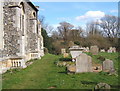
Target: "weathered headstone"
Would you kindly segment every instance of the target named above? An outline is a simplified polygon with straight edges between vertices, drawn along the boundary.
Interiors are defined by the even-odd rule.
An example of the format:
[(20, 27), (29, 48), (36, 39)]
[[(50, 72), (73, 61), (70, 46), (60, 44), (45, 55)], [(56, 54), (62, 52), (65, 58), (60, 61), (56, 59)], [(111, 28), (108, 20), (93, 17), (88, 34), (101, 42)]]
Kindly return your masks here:
[(116, 52), (116, 48), (114, 46), (112, 50), (114, 51), (112, 52)]
[(105, 50), (103, 49), (101, 49), (100, 52), (105, 52)]
[(103, 61), (102, 70), (105, 72), (109, 72), (114, 69), (114, 65), (112, 60), (106, 59), (107, 60)]
[(93, 71), (92, 68), (92, 60), (91, 56), (88, 56), (88, 72), (92, 72)]
[(93, 71), (92, 68), (92, 58), (86, 54), (84, 53), (80, 54), (78, 57), (77, 55), (76, 62), (76, 73), (88, 72), (92, 72)]
[(112, 50), (108, 49), (107, 51), (108, 53), (112, 53)]
[(66, 49), (64, 48), (61, 49), (61, 54), (62, 54), (66, 53)]
[(116, 52), (116, 48), (114, 47), (109, 47), (108, 51), (106, 52), (111, 53), (115, 52), (114, 53)]
[(84, 52), (89, 52), (89, 47), (87, 47), (85, 48), (84, 46), (83, 51)]
[(90, 47), (90, 51), (93, 55), (97, 55), (99, 51), (99, 48), (95, 45), (96, 46), (92, 46)]

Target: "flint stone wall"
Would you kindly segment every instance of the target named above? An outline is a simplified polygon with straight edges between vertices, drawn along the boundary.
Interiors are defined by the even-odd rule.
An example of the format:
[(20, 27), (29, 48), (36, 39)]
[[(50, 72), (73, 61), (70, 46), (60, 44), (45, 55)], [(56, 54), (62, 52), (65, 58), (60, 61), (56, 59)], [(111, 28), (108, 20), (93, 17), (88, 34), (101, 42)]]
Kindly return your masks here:
[(3, 13), (4, 13), (3, 17), (4, 15), (3, 19), (4, 29), (3, 28), (4, 32), (4, 48), (3, 52), (4, 56), (9, 56), (18, 55), (16, 54), (20, 52), (19, 48), (20, 50), (20, 43), (19, 45), (18, 41), (20, 38), (19, 28), (18, 30), (15, 24), (16, 24), (16, 17), (15, 19), (16, 15), (16, 8), (11, 8), (8, 6), (15, 5), (18, 3), (16, 2), (4, 2)]
[(26, 51), (28, 52), (32, 52), (37, 51), (37, 45), (38, 39), (37, 41), (38, 35), (36, 30), (38, 29), (35, 30), (35, 25), (36, 27), (35, 22), (37, 22), (36, 18), (37, 20), (37, 16), (35, 17), (33, 17), (32, 12), (35, 12), (37, 15), (37, 13), (29, 4), (28, 5), (26, 1), (25, 4), (25, 15), (27, 20), (26, 24), (28, 25), (26, 26), (27, 28), (26, 30), (27, 38), (28, 43), (27, 41)]
[(4, 2), (3, 13), (3, 17), (4, 15), (3, 19), (4, 29), (3, 28), (4, 32), (4, 50), (0, 51), (2, 52), (2, 56), (1, 54), (0, 56), (5, 57), (17, 56), (21, 55), (22, 38), (22, 36), (25, 36), (25, 53), (29, 53), (38, 51), (38, 39), (37, 22), (37, 16), (35, 17), (33, 17), (32, 12), (35, 12), (37, 15), (37, 13), (34, 9), (34, 8), (29, 5), (28, 2), (24, 2), (24, 12), (25, 12), (24, 16), (25, 20), (24, 24), (22, 24), (22, 29), (24, 26), (24, 30), (21, 30), (19, 25), (20, 21), (20, 17), (23, 17), (17, 14), (21, 14), (20, 7), (9, 7), (12, 6), (19, 5), (19, 2)]

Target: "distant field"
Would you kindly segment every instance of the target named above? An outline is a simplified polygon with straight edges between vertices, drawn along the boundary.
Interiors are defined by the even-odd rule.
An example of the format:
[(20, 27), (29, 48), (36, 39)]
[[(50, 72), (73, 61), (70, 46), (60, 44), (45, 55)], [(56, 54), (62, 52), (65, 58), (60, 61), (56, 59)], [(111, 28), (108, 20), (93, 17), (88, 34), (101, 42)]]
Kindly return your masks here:
[[(100, 82), (108, 83), (112, 88), (116, 88), (117, 85), (118, 87), (118, 76), (114, 75), (110, 76), (107, 74), (102, 72), (98, 73), (89, 73), (73, 74), (69, 74), (71, 75), (66, 74), (66, 68), (64, 67), (59, 67), (54, 64), (55, 61), (58, 61), (61, 56), (51, 55), (52, 54), (47, 54), (40, 60), (38, 60), (34, 61), (34, 63), (25, 69), (21, 70), (17, 70), (12, 73), (8, 72), (4, 74), (3, 75), (3, 89), (93, 89), (96, 84)], [(111, 54), (105, 53), (99, 53), (99, 55), (103, 56), (106, 58), (113, 60), (115, 65), (115, 68), (118, 72), (118, 53), (109, 53)], [(97, 56), (92, 56), (94, 62), (99, 63), (100, 63), (100, 60), (97, 59)], [(89, 55), (91, 55), (90, 53)]]

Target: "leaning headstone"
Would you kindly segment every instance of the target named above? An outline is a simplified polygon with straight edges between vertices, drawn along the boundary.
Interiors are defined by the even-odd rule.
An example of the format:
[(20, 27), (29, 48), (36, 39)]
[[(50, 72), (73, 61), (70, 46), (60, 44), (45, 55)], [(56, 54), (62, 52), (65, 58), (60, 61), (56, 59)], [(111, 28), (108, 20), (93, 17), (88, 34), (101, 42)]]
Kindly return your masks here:
[(109, 72), (114, 69), (114, 65), (112, 60), (106, 59), (107, 60), (103, 61), (102, 70), (105, 72)]
[(66, 49), (64, 48), (61, 49), (61, 54), (62, 54), (66, 53)]
[(90, 47), (90, 51), (93, 55), (97, 55), (99, 51), (99, 48), (95, 45), (96, 46), (92, 46)]
[(76, 59), (76, 73), (89, 72), (93, 72), (92, 67), (92, 58), (86, 54), (84, 53), (80, 54)]
[(109, 85), (106, 83), (99, 83), (95, 86), (94, 90), (95, 88), (95, 91), (97, 90), (98, 91), (110, 91), (110, 87), (111, 89), (110, 85)]

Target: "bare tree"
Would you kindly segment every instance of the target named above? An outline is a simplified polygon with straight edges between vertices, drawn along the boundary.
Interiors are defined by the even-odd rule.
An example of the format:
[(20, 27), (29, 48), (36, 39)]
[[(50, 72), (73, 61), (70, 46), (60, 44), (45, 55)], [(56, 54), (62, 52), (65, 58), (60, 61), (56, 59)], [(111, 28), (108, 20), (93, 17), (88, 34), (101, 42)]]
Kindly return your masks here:
[(120, 31), (118, 21), (118, 17), (109, 15), (105, 15), (105, 17), (101, 18), (101, 22), (99, 23), (98, 24), (103, 31), (102, 31), (104, 35), (110, 38), (118, 37), (118, 32)]
[(60, 39), (59, 36), (58, 31), (52, 31), (52, 36), (51, 37), (55, 40), (59, 40)]
[(87, 26), (86, 30), (88, 31), (88, 35), (102, 35), (101, 31), (98, 26), (97, 24), (99, 24), (97, 22), (93, 21), (88, 23), (87, 23), (86, 27)]
[(52, 31), (54, 31), (54, 27), (45, 22), (45, 17), (44, 16), (40, 16), (39, 18), (42, 28), (46, 30), (49, 35), (51, 35)]
[(60, 36), (64, 41), (65, 42), (67, 43), (68, 39), (69, 33), (72, 29), (74, 26), (71, 24), (67, 22), (61, 22), (59, 27), (58, 25), (58, 29)]
[(84, 31), (83, 30), (80, 26), (75, 29), (72, 29), (69, 34), (69, 39), (73, 41), (76, 41), (80, 39), (82, 35), (80, 34)]
[(43, 16), (39, 16), (39, 19), (42, 26), (43, 27), (45, 21), (45, 17), (42, 15)]

